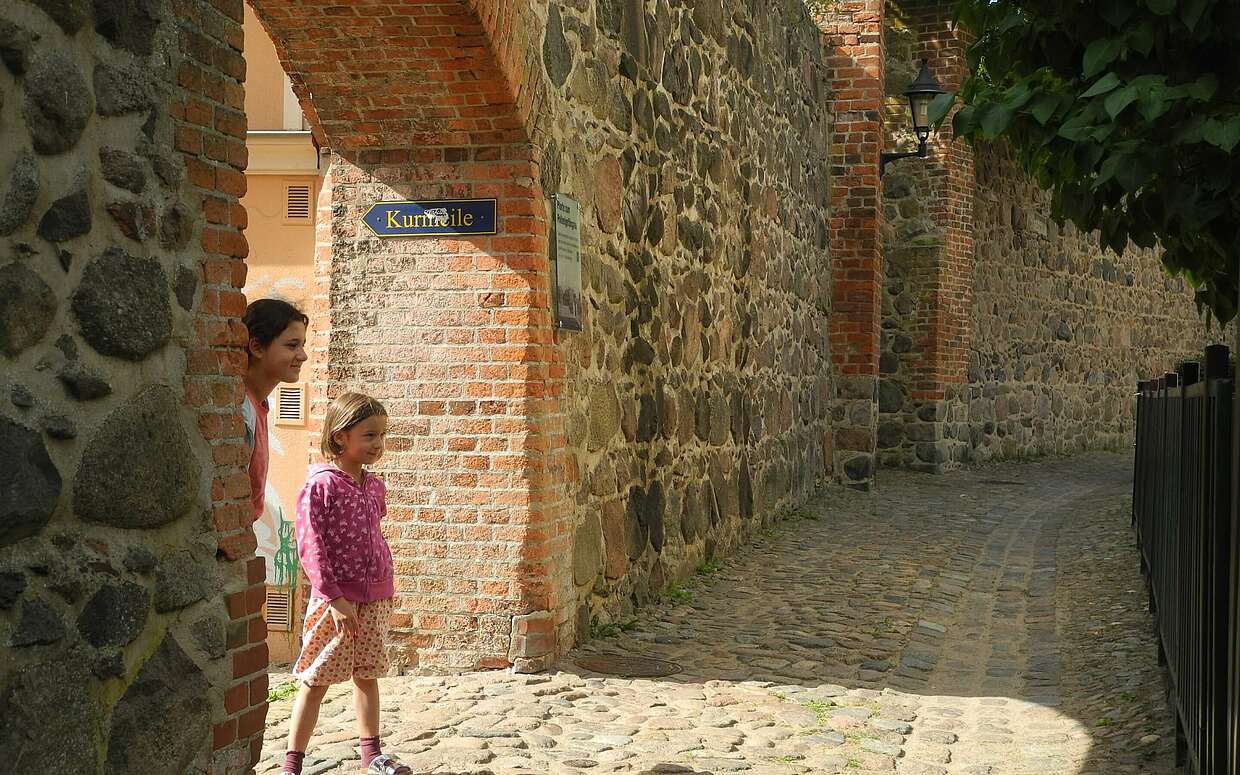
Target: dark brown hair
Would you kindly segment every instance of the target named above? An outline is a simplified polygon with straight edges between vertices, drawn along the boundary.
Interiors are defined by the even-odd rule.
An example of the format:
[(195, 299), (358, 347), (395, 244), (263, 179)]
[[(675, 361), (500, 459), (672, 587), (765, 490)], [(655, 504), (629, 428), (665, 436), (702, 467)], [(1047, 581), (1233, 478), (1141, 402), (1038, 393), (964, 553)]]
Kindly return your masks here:
[(269, 345), (294, 322), (300, 322), (304, 325), (308, 325), (309, 320), (307, 316), (287, 301), (273, 298), (264, 298), (253, 301), (248, 305), (242, 320), (249, 331), (246, 344), (247, 358), (252, 357), (250, 350), (250, 340), (256, 340), (265, 347)]

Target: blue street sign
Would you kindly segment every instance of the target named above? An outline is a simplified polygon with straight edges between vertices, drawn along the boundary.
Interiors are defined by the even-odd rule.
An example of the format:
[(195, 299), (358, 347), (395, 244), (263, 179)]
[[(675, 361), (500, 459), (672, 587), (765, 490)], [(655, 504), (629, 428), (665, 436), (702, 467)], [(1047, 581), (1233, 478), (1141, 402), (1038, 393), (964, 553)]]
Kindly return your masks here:
[(496, 199), (476, 199), (472, 200), (435, 200), (379, 202), (371, 206), (363, 216), (364, 223), (377, 237), (404, 237), (458, 235), (487, 235), (496, 233)]

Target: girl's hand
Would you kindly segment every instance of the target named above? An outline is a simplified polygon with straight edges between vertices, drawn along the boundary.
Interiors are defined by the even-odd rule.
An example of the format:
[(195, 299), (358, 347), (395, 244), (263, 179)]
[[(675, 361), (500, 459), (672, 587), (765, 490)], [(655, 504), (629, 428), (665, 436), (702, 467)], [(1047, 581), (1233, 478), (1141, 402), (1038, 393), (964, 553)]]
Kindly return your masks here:
[(351, 636), (356, 635), (359, 627), (359, 622), (355, 605), (344, 597), (339, 597), (329, 602), (330, 613), (338, 632), (343, 632)]

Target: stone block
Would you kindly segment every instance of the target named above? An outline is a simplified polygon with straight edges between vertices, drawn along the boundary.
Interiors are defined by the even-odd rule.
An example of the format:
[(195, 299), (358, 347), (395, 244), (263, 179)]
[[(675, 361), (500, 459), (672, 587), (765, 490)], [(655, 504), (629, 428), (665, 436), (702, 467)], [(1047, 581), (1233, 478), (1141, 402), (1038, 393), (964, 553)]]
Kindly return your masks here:
[(879, 381), (878, 396), (879, 413), (896, 413), (902, 410), (905, 398), (904, 388), (899, 384), (893, 381), (884, 379)]
[(0, 416), (0, 449), (5, 450), (10, 462), (0, 468), (0, 546), (7, 546), (38, 534), (48, 523), (58, 504), (63, 480), (48, 454), (41, 435), (36, 431)]
[(162, 613), (186, 607), (205, 598), (210, 594), (214, 581), (215, 572), (213, 566), (196, 559), (189, 550), (181, 550), (172, 553), (161, 561), (156, 571), (155, 595), (154, 599), (155, 609)]
[(41, 181), (37, 157), (29, 151), (23, 151), (17, 155), (8, 177), (8, 186), (3, 198), (0, 202), (0, 236), (5, 236), (13, 233), (21, 226), (29, 220), (34, 205), (40, 193)]
[(67, 630), (59, 613), (54, 607), (41, 598), (31, 598), (23, 601), (19, 622), (10, 639), (10, 645), (14, 647), (25, 647), (50, 644), (55, 643), (65, 637)]
[(88, 658), (80, 652), (72, 652), (12, 673), (0, 699), (0, 716), (6, 720), (0, 727), (0, 751), (11, 752), (39, 750), (40, 756), (11, 756), (5, 761), (8, 775), (45, 775), (50, 772), (81, 772), (85, 763), (96, 762), (98, 754), (98, 742), (104, 734), (103, 713), (95, 699), (94, 680), (87, 668)]
[(941, 438), (943, 429), (943, 425), (938, 423), (910, 423), (905, 426), (905, 435), (909, 440), (919, 442), (934, 442)]
[(69, 150), (77, 144), (95, 108), (93, 94), (75, 61), (65, 50), (53, 49), (35, 57), (25, 81), (25, 96), (24, 113), (35, 152), (44, 155), (59, 154)]
[[(161, 22), (162, 9), (159, 0), (129, 0), (119, 3), (108, 0), (94, 0), (94, 15), (96, 31), (116, 46), (138, 56), (148, 56), (152, 53), (156, 32)], [(214, 63), (218, 68), (221, 64), (218, 57)]]
[(613, 501), (605, 504), (602, 514), (602, 526), (605, 556), (604, 567), (604, 577), (610, 580), (621, 578), (627, 569), (630, 550), (629, 541), (629, 532), (626, 522), (625, 510), (620, 502)]
[(193, 761), (210, 743), (211, 711), (207, 678), (171, 634), (166, 636), (154, 653), (145, 663), (135, 679), (113, 709), (107, 747), (107, 768), (109, 772), (149, 775), (172, 772), (188, 772)]
[(124, 150), (113, 148), (102, 148), (99, 155), (102, 175), (111, 184), (136, 194), (142, 193), (146, 185), (146, 176), (144, 163), (140, 157)]
[(91, 205), (87, 192), (83, 188), (55, 201), (42, 217), (38, 227), (38, 235), (49, 242), (63, 242), (88, 233), (93, 221)]
[(227, 622), (223, 616), (215, 616), (209, 615), (193, 623), (189, 628), (190, 634), (198, 648), (207, 656), (214, 659), (222, 658), (226, 654), (227, 634)]
[(140, 360), (164, 345), (171, 336), (172, 321), (169, 286), (164, 271), (157, 260), (146, 258), (137, 258), (115, 248), (109, 248), (103, 255), (89, 264), (84, 271), (80, 285), (73, 297), (72, 308), (87, 342), (99, 353), (135, 361)]
[(91, 15), (91, 0), (31, 0), (33, 4), (40, 8), (62, 28), (69, 36), (77, 32), (85, 22), (89, 20)]
[(870, 479), (874, 473), (874, 459), (872, 455), (866, 454), (852, 456), (845, 460), (843, 466), (843, 470), (848, 479), (854, 482), (862, 481)]
[(578, 526), (574, 535), (573, 572), (574, 581), (577, 586), (582, 586), (593, 582), (603, 565), (604, 543), (601, 522), (598, 513), (588, 513)]
[(0, 268), (0, 353), (12, 357), (22, 352), (42, 339), (50, 329), (58, 306), (51, 288), (37, 273), (20, 263), (11, 263)]
[(90, 598), (77, 620), (77, 628), (86, 641), (97, 648), (109, 646), (123, 646), (133, 641), (141, 632), (145, 624), (150, 606), (150, 596), (144, 588), (131, 582), (119, 584), (106, 583)]
[(158, 527), (183, 517), (197, 498), (201, 469), (179, 420), (181, 406), (171, 389), (163, 386), (147, 387), (131, 401), (113, 412), (89, 440), (77, 471), (74, 493), (74, 510), (78, 517), (86, 521), (133, 529)]
[(916, 444), (916, 454), (918, 459), (926, 463), (935, 464), (941, 464), (947, 462), (950, 458), (950, 454), (947, 442), (941, 441), (936, 442), (924, 442)]
[(903, 421), (889, 421), (879, 424), (877, 432), (877, 445), (878, 449), (892, 449), (900, 446), (904, 438), (903, 425)]

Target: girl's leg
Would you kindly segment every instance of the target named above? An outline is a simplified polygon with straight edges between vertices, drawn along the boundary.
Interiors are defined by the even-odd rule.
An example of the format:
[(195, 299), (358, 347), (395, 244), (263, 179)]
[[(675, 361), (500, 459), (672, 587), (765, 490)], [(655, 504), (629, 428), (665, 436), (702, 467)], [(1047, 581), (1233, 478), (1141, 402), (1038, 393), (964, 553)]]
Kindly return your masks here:
[(304, 753), (317, 722), (321, 703), (330, 686), (311, 686), (302, 684), (298, 692), (292, 714), (288, 750)]
[(373, 759), (381, 754), (382, 750), (379, 734), (379, 688), (377, 679), (360, 678), (354, 676), (354, 691), (355, 709), (358, 726), (361, 762), (363, 767), (368, 767)]
[(358, 724), (359, 738), (379, 737), (380, 696), (378, 679), (353, 677), (355, 708)]

